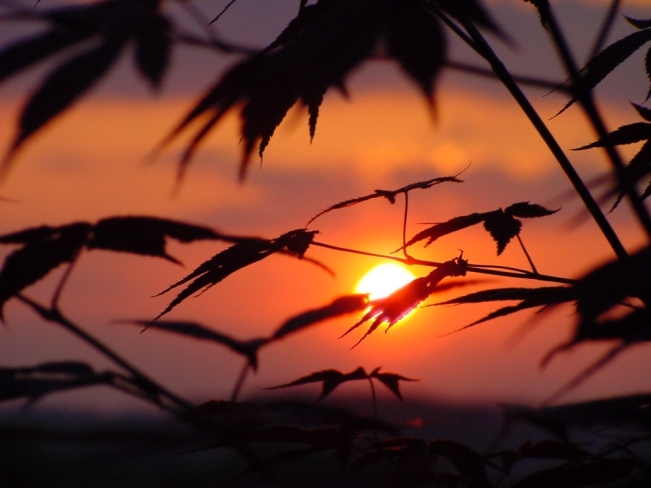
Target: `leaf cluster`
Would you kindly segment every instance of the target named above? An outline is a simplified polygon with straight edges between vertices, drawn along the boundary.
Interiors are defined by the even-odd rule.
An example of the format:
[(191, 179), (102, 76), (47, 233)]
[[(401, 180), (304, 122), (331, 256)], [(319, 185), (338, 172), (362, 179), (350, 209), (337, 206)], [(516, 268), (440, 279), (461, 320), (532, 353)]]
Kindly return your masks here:
[[(638, 104), (632, 104), (636, 111), (645, 122), (637, 122), (622, 126), (596, 141), (587, 145), (582, 146), (576, 149), (581, 150), (599, 147), (611, 147), (643, 142), (639, 150), (630, 160), (623, 173), (618, 176), (617, 186), (611, 193), (618, 193), (617, 198), (613, 206), (614, 209), (620, 202), (627, 190), (637, 184), (642, 178), (647, 177), (651, 172), (651, 110)], [(643, 201), (651, 195), (651, 181), (650, 180), (640, 197)]]
[(155, 296), (161, 295), (184, 284), (190, 282), (153, 321), (169, 312), (180, 303), (193, 294), (204, 291), (220, 282), (232, 273), (261, 260), (275, 253), (287, 254), (302, 259), (317, 232), (304, 229), (296, 229), (271, 240), (263, 239), (245, 239), (218, 253), (198, 267), (184, 278), (171, 285)]
[(99, 375), (86, 363), (70, 361), (50, 362), (28, 367), (0, 367), (0, 401), (6, 401), (26, 397), (30, 402), (34, 402), (46, 395), (55, 392), (93, 385), (111, 383), (111, 377), (106, 375)]
[(268, 337), (262, 337), (245, 340), (238, 340), (227, 334), (219, 332), (208, 326), (194, 322), (157, 320), (153, 322), (146, 320), (126, 321), (123, 323), (138, 325), (195, 339), (218, 343), (228, 348), (232, 351), (245, 357), (249, 365), (256, 370), (258, 366), (258, 351), (263, 347), (320, 322), (333, 318), (364, 310), (367, 306), (367, 296), (357, 294), (338, 297), (328, 304), (324, 306), (302, 312), (286, 320)]
[(52, 361), (31, 366), (9, 367), (0, 367), (0, 402), (22, 399), (26, 399), (28, 404), (33, 404), (48, 395), (88, 387), (106, 386), (156, 402), (159, 401), (157, 393), (134, 377), (111, 371), (98, 372), (85, 362), (75, 361)]
[(373, 320), (366, 332), (353, 347), (357, 346), (383, 323), (387, 323), (387, 331), (433, 293), (440, 281), (447, 277), (465, 276), (467, 268), (467, 261), (460, 256), (439, 265), (425, 277), (416, 278), (388, 296), (370, 302), (370, 310), (355, 324), (344, 333), (341, 337), (345, 336), (366, 322)]
[(376, 57), (380, 45), (384, 55), (397, 61), (408, 77), (415, 82), (430, 105), (434, 105), (434, 87), (446, 60), (447, 44), (438, 15), (443, 11), (456, 18), (467, 18), (496, 32), (500, 30), (476, 0), (427, 2), (422, 0), (360, 0), (353, 2), (345, 0), (319, 0), (315, 4), (302, 6), (299, 13), (266, 49), (245, 59), (226, 72), (183, 119), (162, 143), (167, 144), (193, 123), (201, 121), (201, 125), (189, 142), (180, 162), (179, 173), (180, 178), (198, 146), (221, 119), (232, 110), (239, 110), (241, 121), (242, 154), (240, 162), (240, 178), (244, 178), (254, 150), (261, 158), (276, 129), (290, 109), (297, 103), (307, 107), (310, 138), (314, 137), (321, 104), (328, 89), (335, 88), (346, 95), (346, 78), (365, 61)]
[(77, 222), (56, 227), (48, 226), (35, 227), (0, 236), (0, 244), (13, 244), (21, 246), (7, 256), (0, 272), (0, 318), (2, 318), (2, 308), (7, 301), (44, 277), (61, 264), (74, 262), (82, 250), (104, 250), (129, 253), (146, 256), (159, 257), (178, 264), (177, 260), (166, 252), (166, 239), (170, 238), (186, 243), (198, 240), (228, 238), (217, 233), (210, 228), (161, 218), (140, 216), (107, 217), (95, 223)]
[(319, 400), (324, 398), (342, 384), (350, 381), (361, 380), (377, 380), (385, 386), (397, 397), (402, 401), (402, 397), (399, 387), (399, 381), (419, 381), (392, 373), (380, 373), (380, 367), (375, 368), (371, 373), (367, 373), (362, 366), (358, 368), (349, 373), (343, 373), (334, 369), (329, 369), (312, 373), (288, 383), (268, 388), (266, 389), (277, 389), (290, 387), (313, 383), (322, 383), (322, 391)]
[(63, 7), (46, 11), (17, 12), (14, 16), (18, 19), (25, 17), (46, 23), (49, 28), (42, 32), (9, 45), (0, 52), (0, 82), (5, 80), (49, 58), (66, 57), (44, 79), (29, 99), (20, 116), (18, 132), (3, 163), (1, 170), (5, 173), (17, 150), (35, 133), (68, 108), (108, 72), (128, 45), (134, 45), (134, 61), (140, 74), (155, 88), (160, 85), (169, 63), (172, 44), (171, 23), (160, 11), (160, 2), (156, 0), (107, 0), (102, 2)]
[(441, 237), (483, 222), (484, 228), (491, 236), (497, 245), (497, 254), (500, 255), (512, 238), (519, 235), (522, 225), (518, 218), (536, 218), (551, 215), (559, 210), (550, 210), (540, 205), (527, 202), (518, 202), (503, 209), (501, 208), (493, 211), (478, 213), (455, 217), (445, 222), (437, 223), (425, 229), (409, 239), (401, 249), (407, 248), (415, 243), (428, 239), (424, 246), (428, 246), (433, 242)]
[[(614, 42), (590, 60), (584, 68), (569, 80), (572, 84), (574, 95), (559, 113), (564, 111), (577, 101), (586, 96), (613, 71), (639, 49), (651, 40), (651, 19), (640, 20), (627, 17), (629, 23), (639, 30)], [(651, 48), (648, 49), (645, 58), (645, 69), (650, 85), (645, 101), (651, 96)]]

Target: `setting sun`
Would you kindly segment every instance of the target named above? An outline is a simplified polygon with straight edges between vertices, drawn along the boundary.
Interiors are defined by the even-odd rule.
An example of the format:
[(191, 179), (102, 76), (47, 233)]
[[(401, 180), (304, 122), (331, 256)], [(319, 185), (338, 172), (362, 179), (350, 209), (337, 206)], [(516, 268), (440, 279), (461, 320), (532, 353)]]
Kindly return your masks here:
[(356, 293), (369, 293), (369, 300), (373, 300), (386, 297), (396, 290), (407, 284), (415, 278), (413, 274), (405, 267), (397, 263), (391, 262), (386, 262), (378, 265), (369, 270), (360, 280), (357, 284), (355, 290)]

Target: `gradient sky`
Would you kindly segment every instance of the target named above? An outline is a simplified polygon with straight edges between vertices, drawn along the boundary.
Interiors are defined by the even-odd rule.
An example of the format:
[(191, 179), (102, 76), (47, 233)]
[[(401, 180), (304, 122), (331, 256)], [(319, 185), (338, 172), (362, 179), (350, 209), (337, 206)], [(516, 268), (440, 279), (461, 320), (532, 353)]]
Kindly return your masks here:
[[(462, 171), (463, 185), (449, 184), (411, 195), (408, 235), (422, 229), (417, 223), (443, 221), (458, 215), (491, 210), (524, 200), (563, 210), (552, 217), (525, 222), (522, 237), (540, 272), (574, 278), (613, 254), (590, 221), (577, 225), (581, 205), (567, 195), (570, 185), (517, 107), (497, 82), (446, 70), (437, 89), (437, 121), (433, 121), (416, 88), (389, 62), (368, 63), (349, 79), (350, 101), (331, 91), (322, 106), (315, 140), (310, 145), (305, 113), (292, 112), (278, 129), (261, 164), (254, 160), (245, 185), (237, 183), (238, 121), (234, 115), (223, 122), (197, 153), (179, 193), (173, 197), (175, 165), (183, 138), (151, 165), (143, 163), (146, 156), (221, 71), (237, 59), (182, 47), (175, 52), (173, 68), (160, 94), (151, 96), (126, 59), (93, 92), (26, 146), (0, 193), (12, 202), (0, 203), (0, 232), (120, 215), (151, 215), (208, 225), (225, 232), (272, 237), (301, 226), (322, 209), (342, 200)], [(537, 361), (571, 332), (571, 309), (561, 308), (535, 320), (526, 312), (445, 337), (438, 337), (485, 315), (492, 307), (472, 306), (422, 309), (385, 335), (380, 330), (350, 352), (358, 336), (336, 339), (355, 321), (354, 317), (324, 323), (261, 352), (261, 371), (247, 383), (246, 395), (262, 394), (261, 387), (287, 382), (316, 370), (333, 368), (348, 372), (360, 365), (423, 380), (403, 385), (403, 396), (460, 401), (541, 401), (561, 385), (571, 372), (582, 369), (604, 345), (584, 347), (558, 357), (542, 372)], [(150, 298), (225, 246), (216, 243), (170, 244), (171, 252), (185, 263), (185, 269), (154, 259), (95, 252), (84, 255), (63, 295), (62, 306), (68, 315), (169, 387), (198, 401), (226, 398), (243, 362), (222, 348), (112, 323), (114, 319), (156, 317), (172, 296)], [(307, 253), (336, 270), (335, 279), (308, 263), (277, 256), (258, 263), (177, 307), (168, 317), (198, 321), (243, 339), (269, 333), (287, 317), (351, 292), (360, 276), (379, 261), (319, 248)], [(50, 360), (81, 359), (105, 368), (110, 364), (65, 332), (43, 323), (16, 301), (6, 305), (7, 326), (0, 331), (0, 356), (3, 366), (27, 365)], [(388, 254), (401, 244), (402, 205), (378, 200), (324, 216), (312, 224), (322, 242)], [(497, 21), (518, 43), (515, 49), (492, 39), (515, 73), (563, 80), (532, 6), (516, 0), (494, 0), (486, 2)], [(282, 29), (296, 9), (296, 1), (241, 0), (215, 26), (223, 37), (262, 47)], [(480, 227), (446, 237), (426, 249), (416, 246), (413, 255), (441, 262), (457, 256), (460, 248), (470, 262), (527, 268), (525, 257), (514, 242), (498, 258), (490, 237)], [(628, 101), (641, 103), (647, 90), (641, 51), (599, 88), (609, 128), (638, 120)], [(564, 148), (578, 147), (594, 140), (577, 107), (551, 120), (566, 100), (560, 95), (528, 88), (527, 93)], [(651, 366), (640, 361), (641, 348), (599, 374), (567, 398), (581, 398), (605, 392), (642, 391)], [(579, 59), (584, 60), (605, 2), (567, 0), (554, 3), (576, 46)], [(20, 106), (44, 70), (37, 69), (0, 86), (0, 143), (9, 145)], [(626, 245), (632, 249), (644, 243), (623, 206), (611, 216)], [(597, 175), (605, 168), (598, 152), (569, 153), (583, 175)], [(48, 299), (58, 273), (29, 289), (30, 296)], [(483, 65), (463, 47), (452, 42), (451, 59)], [(624, 2), (623, 14), (644, 18), (643, 2)], [(210, 18), (227, 2), (195, 2)], [(18, 24), (0, 35), (2, 43), (30, 31)], [(611, 41), (633, 31), (622, 19), (618, 21)], [(527, 326), (532, 332), (514, 347), (508, 339)], [(84, 392), (59, 395), (67, 400), (88, 399)], [(489, 281), (482, 285), (507, 286), (507, 282)]]

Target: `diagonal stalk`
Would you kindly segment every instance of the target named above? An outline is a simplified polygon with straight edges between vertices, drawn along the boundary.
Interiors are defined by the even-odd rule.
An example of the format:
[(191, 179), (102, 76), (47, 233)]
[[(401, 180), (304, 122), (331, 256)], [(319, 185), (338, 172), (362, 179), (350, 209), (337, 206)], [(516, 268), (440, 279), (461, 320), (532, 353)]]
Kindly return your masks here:
[[(546, 275), (512, 267), (494, 265), (468, 264), (467, 268), (467, 272), (512, 278), (529, 279), (538, 281), (549, 282), (571, 285), (575, 284), (577, 280), (556, 276)], [(434, 261), (424, 260), (412, 257), (405, 258), (394, 256), (370, 252), (328, 244), (317, 241), (313, 241), (311, 245), (337, 251), (390, 260), (398, 262), (408, 266), (440, 267), (443, 263)]]
[[(169, 391), (151, 379), (134, 366), (96, 338), (88, 333), (66, 318), (56, 309), (47, 309), (24, 295), (15, 296), (35, 311), (43, 318), (48, 321), (57, 323), (67, 330), (83, 340), (119, 366), (133, 375), (136, 380), (149, 391), (154, 392), (159, 396), (165, 397), (182, 410), (190, 410), (194, 408), (193, 404)], [(155, 399), (156, 404), (174, 413), (179, 413), (179, 411), (171, 408), (163, 403), (159, 399)]]
[(539, 273), (538, 272), (534, 264), (532, 259), (529, 254), (519, 234), (516, 235), (516, 236), (521, 247), (532, 269), (532, 272), (537, 275)]
[[(619, 259), (626, 259), (628, 254), (618, 237), (591, 193), (544, 122), (504, 65), (481, 34), (471, 22), (464, 21), (463, 24), (473, 41), (471, 47), (477, 51), (491, 66), (496, 75), (504, 85), (518, 104), (532, 124), (555, 158), (568, 178), (589, 212)], [(449, 25), (454, 25), (446, 16), (440, 16)]]
[[(607, 143), (604, 148), (619, 182), (622, 190), (627, 196), (638, 220), (648, 236), (651, 240), (651, 218), (634, 184), (625, 183), (629, 178), (626, 173), (626, 167), (615, 147)], [(579, 70), (563, 33), (550, 8), (548, 19), (548, 27), (555, 47), (570, 78), (576, 79), (578, 74)], [(599, 139), (605, 139), (608, 134), (603, 118), (598, 110), (591, 91), (582, 91), (581, 86), (581, 77), (572, 86), (579, 89), (574, 91), (578, 101), (585, 113)]]

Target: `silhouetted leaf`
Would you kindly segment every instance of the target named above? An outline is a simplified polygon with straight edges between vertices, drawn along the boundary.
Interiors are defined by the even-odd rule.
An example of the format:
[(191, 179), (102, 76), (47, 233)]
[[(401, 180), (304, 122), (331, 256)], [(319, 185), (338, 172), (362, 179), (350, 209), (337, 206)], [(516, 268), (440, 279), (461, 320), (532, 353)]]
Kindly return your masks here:
[[(577, 150), (582, 150), (597, 147), (613, 146), (633, 143), (645, 141), (638, 152), (635, 154), (626, 167), (624, 174), (618, 179), (616, 187), (610, 193), (619, 193), (613, 206), (614, 209), (617, 206), (624, 196), (628, 188), (636, 183), (642, 178), (651, 172), (651, 123), (639, 122), (622, 126), (598, 140), (590, 144), (577, 148)], [(651, 110), (636, 104), (632, 104), (640, 116), (645, 120), (651, 121)], [(648, 198), (646, 191), (641, 198)]]
[(643, 119), (651, 122), (651, 109), (648, 108), (638, 104), (632, 103), (630, 104), (635, 108), (638, 113)]
[(388, 55), (396, 59), (407, 73), (421, 88), (431, 103), (434, 84), (445, 61), (446, 43), (438, 19), (424, 2), (414, 1), (386, 0), (379, 2), (372, 0), (321, 0), (298, 10), (299, 14), (267, 49), (244, 60), (233, 67), (216, 83), (163, 142), (163, 147), (177, 136), (196, 119), (203, 118), (202, 125), (191, 139), (180, 162), (179, 177), (183, 173), (199, 144), (227, 112), (239, 108), (241, 117), (242, 155), (240, 166), (240, 179), (245, 176), (251, 156), (256, 149), (261, 157), (276, 128), (283, 120), (288, 110), (298, 102), (307, 107), (310, 136), (314, 135), (320, 107), (325, 93), (332, 87), (343, 90), (346, 77), (365, 60), (372, 57), (378, 44), (383, 42)]
[(283, 251), (301, 258), (317, 232), (303, 229), (297, 229), (284, 234), (275, 239), (270, 240), (260, 239), (246, 239), (217, 254), (202, 264), (183, 279), (173, 284), (155, 296), (161, 295), (185, 283), (190, 282), (153, 321), (158, 319), (170, 311), (177, 305), (190, 296), (198, 292), (202, 292), (215, 285), (234, 272), (278, 252)]
[(160, 15), (153, 15), (146, 18), (141, 24), (135, 34), (136, 43), (135, 58), (136, 63), (140, 71), (151, 83), (155, 89), (159, 86), (169, 64), (172, 41), (170, 33), (171, 29), (171, 25), (167, 19)]
[(486, 214), (484, 221), (484, 227), (497, 243), (497, 254), (500, 255), (503, 251), (510, 240), (519, 234), (522, 225), (520, 221), (505, 213), (500, 208), (500, 210)]
[(111, 43), (93, 48), (62, 64), (49, 76), (32, 96), (22, 113), (20, 120), (18, 133), (3, 164), (5, 166), (25, 140), (72, 104), (79, 97), (95, 83), (108, 69), (117, 57), (123, 47), (122, 43)]
[(136, 44), (135, 57), (139, 70), (155, 86), (159, 85), (169, 60), (169, 52), (171, 44), (170, 25), (166, 18), (157, 12), (160, 3), (155, 0), (107, 0), (102, 2), (69, 6), (30, 13), (22, 12), (16, 15), (40, 20), (50, 24), (50, 30), (14, 43), (0, 52), (0, 81), (18, 73), (29, 67), (56, 55), (63, 54), (67, 56), (44, 80), (31, 96), (21, 115), (17, 134), (2, 164), (1, 171), (6, 173), (18, 149), (36, 132), (69, 107), (94, 85), (112, 66), (129, 41), (134, 40)]
[(549, 0), (524, 0), (525, 3), (530, 3), (534, 5), (538, 11), (539, 16), (542, 26), (546, 28), (549, 20), (550, 12), (550, 7)]
[(643, 299), (651, 296), (651, 281), (649, 275), (651, 268), (651, 249), (647, 247), (635, 253), (625, 260), (610, 261), (582, 277), (573, 287), (577, 294), (577, 309), (580, 315), (581, 321), (592, 322), (603, 313), (620, 303), (626, 298), (637, 297)]
[(338, 370), (330, 369), (317, 372), (311, 374), (300, 378), (289, 383), (267, 388), (265, 389), (276, 389), (297, 386), (306, 384), (323, 382), (322, 391), (319, 399), (323, 399), (330, 393), (340, 385), (345, 382), (363, 379), (368, 379), (368, 374), (360, 367), (349, 373), (342, 373)]
[(496, 318), (505, 316), (528, 308), (539, 307), (546, 308), (550, 306), (565, 302), (576, 300), (576, 294), (571, 287), (555, 286), (553, 287), (527, 288), (504, 288), (484, 290), (459, 297), (435, 304), (438, 305), (444, 305), (476, 303), (510, 300), (520, 300), (519, 304), (513, 306), (503, 307), (492, 312), (482, 318), (455, 331), (456, 332)]
[(18, 73), (36, 63), (56, 53), (61, 50), (90, 36), (94, 32), (84, 30), (80, 25), (80, 29), (70, 30), (52, 30), (29, 39), (11, 44), (5, 48), (0, 53), (0, 82)]
[(371, 309), (355, 324), (339, 337), (345, 336), (369, 320), (374, 319), (364, 335), (358, 341), (353, 348), (360, 344), (363, 340), (377, 329), (382, 323), (387, 322), (387, 331), (397, 322), (410, 312), (433, 293), (438, 283), (443, 279), (447, 277), (466, 276), (467, 261), (460, 257), (443, 263), (425, 277), (416, 278), (388, 296), (370, 302)]
[(82, 249), (100, 249), (160, 257), (179, 263), (176, 259), (166, 253), (165, 237), (170, 237), (185, 243), (203, 239), (214, 239), (235, 240), (234, 236), (223, 236), (206, 227), (188, 224), (176, 221), (151, 217), (113, 217), (101, 220), (96, 224), (81, 222), (56, 227), (44, 226), (36, 227), (0, 236), (0, 244), (22, 244), (21, 248), (8, 255), (0, 272), (0, 319), (2, 315), (2, 307), (6, 301), (45, 276), (60, 264), (73, 261)]
[(462, 180), (457, 179), (455, 175), (451, 177), (443, 177), (426, 180), (410, 184), (396, 190), (383, 190), (377, 189), (374, 193), (360, 197), (343, 201), (336, 204), (320, 212), (315, 216), (311, 218), (307, 225), (311, 223), (322, 215), (331, 211), (348, 207), (370, 200), (383, 197), (387, 199), (391, 204), (395, 204), (395, 199), (398, 194), (402, 193), (406, 194), (410, 191), (416, 189), (428, 189), (435, 185), (445, 182), (462, 182)]
[(276, 330), (272, 336), (273, 340), (280, 339), (304, 328), (325, 320), (347, 314), (364, 310), (368, 304), (368, 297), (364, 294), (357, 294), (339, 297), (329, 304), (323, 307), (306, 311), (291, 318), (286, 321)]
[(553, 395), (554, 400), (577, 386), (616, 357), (630, 345), (651, 340), (651, 314), (647, 308), (633, 308), (630, 312), (615, 318), (604, 315), (624, 303), (626, 299), (639, 299), (646, 303), (650, 303), (651, 291), (651, 281), (649, 275), (651, 268), (651, 248), (646, 247), (625, 259), (609, 262), (591, 272), (576, 282), (572, 289), (577, 299), (578, 321), (573, 334), (569, 340), (548, 352), (541, 362), (543, 367), (558, 353), (572, 348), (581, 343), (596, 341), (617, 341), (616, 345), (575, 377)]
[(6, 301), (38, 281), (59, 265), (74, 260), (85, 243), (92, 228), (88, 223), (75, 223), (54, 229), (43, 227), (20, 233), (15, 233), (5, 237), (7, 242), (21, 242), (16, 240), (23, 236), (24, 246), (8, 255), (0, 272), (0, 320), (3, 319), (3, 307)]
[(552, 215), (558, 211), (558, 209), (554, 210), (550, 210), (540, 205), (527, 202), (519, 202), (509, 206), (504, 209), (504, 213), (511, 216), (522, 218), (537, 218)]
[(417, 83), (423, 94), (429, 102), (433, 103), (433, 96), (434, 84), (439, 72), (446, 61), (446, 54), (445, 49), (446, 41), (443, 30), (435, 16), (425, 14), (417, 7), (407, 6), (411, 3), (416, 6), (417, 2), (406, 2), (387, 2), (386, 11), (386, 16), (388, 20), (385, 33), (387, 54), (397, 60), (403, 70)]
[(177, 221), (152, 217), (129, 216), (102, 219), (93, 227), (93, 234), (87, 245), (89, 249), (103, 249), (159, 257), (180, 264), (178, 260), (166, 253), (166, 238), (170, 237), (184, 243), (192, 242), (196, 240), (219, 239), (224, 237), (211, 229), (203, 226), (193, 225)]
[(592, 59), (587, 64), (571, 81), (574, 83), (573, 88), (575, 94), (572, 98), (558, 113), (562, 113), (581, 97), (597, 86), (604, 78), (642, 46), (651, 40), (651, 29), (644, 29), (633, 33), (613, 43)]
[(497, 244), (497, 255), (501, 254), (510, 240), (519, 234), (522, 223), (514, 217), (531, 218), (547, 216), (559, 211), (546, 209), (545, 207), (527, 202), (520, 202), (511, 205), (505, 209), (498, 209), (490, 212), (478, 213), (455, 217), (445, 222), (435, 224), (418, 233), (413, 237), (400, 249), (406, 248), (420, 241), (427, 239), (426, 247), (440, 237), (483, 222), (486, 229)]
[(444, 222), (436, 224), (418, 233), (405, 244), (405, 248), (425, 239), (429, 239), (424, 246), (428, 246), (433, 242), (440, 237), (466, 228), (484, 221), (486, 213), (474, 213), (468, 215), (456, 217)]
[(380, 368), (378, 367), (371, 372), (368, 377), (372, 379), (376, 379), (386, 386), (395, 396), (401, 400), (403, 400), (399, 387), (399, 381), (408, 381), (412, 382), (421, 380), (408, 378), (397, 374), (391, 373), (380, 373)]
[(110, 375), (97, 375), (87, 363), (69, 361), (45, 363), (31, 367), (16, 367), (10, 368), (0, 367), (0, 402), (24, 397), (33, 402), (48, 394), (69, 389), (103, 383), (109, 383), (113, 380)]
[(651, 123), (639, 122), (622, 126), (610, 133), (605, 137), (594, 142), (593, 143), (576, 148), (576, 150), (583, 150), (598, 147), (605, 147), (610, 145), (614, 146), (618, 145), (635, 143), (641, 141), (651, 139)]
[(237, 353), (245, 357), (251, 366), (256, 370), (258, 365), (257, 356), (257, 351), (269, 341), (265, 338), (257, 338), (245, 341), (235, 339), (228, 335), (216, 331), (206, 326), (194, 322), (180, 321), (159, 321), (153, 322), (145, 320), (139, 320), (135, 321), (124, 321), (120, 323), (132, 324), (164, 331), (196, 339), (216, 342), (225, 346)]

